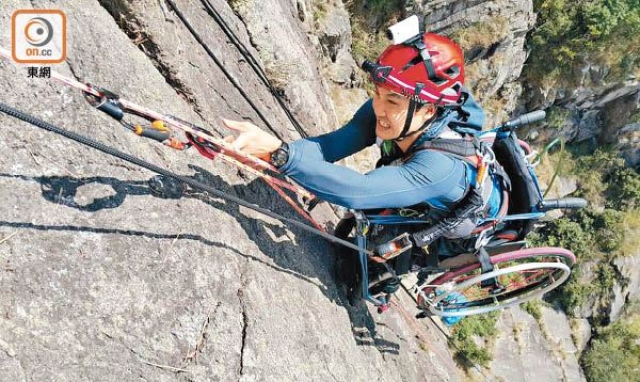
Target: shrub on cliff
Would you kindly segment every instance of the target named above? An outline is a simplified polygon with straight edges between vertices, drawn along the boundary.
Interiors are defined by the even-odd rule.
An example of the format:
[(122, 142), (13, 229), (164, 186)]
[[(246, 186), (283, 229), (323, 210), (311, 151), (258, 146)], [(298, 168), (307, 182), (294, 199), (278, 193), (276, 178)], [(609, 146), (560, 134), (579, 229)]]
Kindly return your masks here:
[(615, 323), (599, 330), (596, 338), (591, 341), (590, 347), (581, 359), (588, 380), (594, 382), (611, 382), (635, 380), (640, 368), (640, 316), (635, 316)]
[(566, 0), (534, 0), (534, 11), (538, 13), (537, 25), (530, 38), (531, 53), (527, 75), (530, 81), (540, 83), (551, 83), (565, 80), (574, 76), (562, 76), (571, 72), (575, 65), (586, 59), (608, 67), (610, 76), (621, 78), (631, 74), (638, 75), (640, 42), (640, 2), (636, 0), (613, 0), (604, 2), (595, 0), (570, 1)]

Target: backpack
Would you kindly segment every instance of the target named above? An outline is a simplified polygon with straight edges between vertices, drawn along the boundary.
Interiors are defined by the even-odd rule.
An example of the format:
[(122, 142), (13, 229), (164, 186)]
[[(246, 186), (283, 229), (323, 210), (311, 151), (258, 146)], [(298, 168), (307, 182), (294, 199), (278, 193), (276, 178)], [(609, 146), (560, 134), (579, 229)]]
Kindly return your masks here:
[[(526, 156), (530, 150), (526, 144), (518, 139), (515, 131), (499, 131), (494, 135), (472, 137), (460, 140), (442, 140), (438, 139), (426, 142), (415, 150), (436, 150), (474, 165), (475, 148), (479, 146), (485, 148), (489, 146), (495, 158), (495, 162), (489, 166), (489, 176), (497, 178), (502, 189), (502, 204), (497, 216), (524, 214), (536, 211), (543, 201), (542, 195), (534, 171)], [(443, 236), (455, 238), (455, 230), (466, 222), (481, 220), (486, 209), (480, 208), (488, 202), (486, 197), (475, 192), (476, 187), (472, 187), (454, 207), (444, 219), (428, 229), (412, 234), (417, 245), (423, 247)], [(497, 219), (475, 227), (469, 235), (475, 235), (485, 230), (492, 229), (495, 237), (507, 241), (514, 241), (523, 240), (533, 227), (535, 219), (524, 219), (501, 221)]]

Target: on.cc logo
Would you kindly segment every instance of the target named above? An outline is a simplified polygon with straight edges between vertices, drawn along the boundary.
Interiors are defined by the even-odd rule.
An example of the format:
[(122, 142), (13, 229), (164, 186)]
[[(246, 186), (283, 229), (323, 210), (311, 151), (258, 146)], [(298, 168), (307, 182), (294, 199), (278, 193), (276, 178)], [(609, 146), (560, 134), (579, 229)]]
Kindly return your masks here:
[(27, 42), (33, 46), (37, 47), (41, 47), (46, 45), (52, 41), (53, 35), (53, 27), (51, 23), (44, 18), (40, 17), (35, 17), (28, 21), (27, 25), (25, 26), (24, 33)]

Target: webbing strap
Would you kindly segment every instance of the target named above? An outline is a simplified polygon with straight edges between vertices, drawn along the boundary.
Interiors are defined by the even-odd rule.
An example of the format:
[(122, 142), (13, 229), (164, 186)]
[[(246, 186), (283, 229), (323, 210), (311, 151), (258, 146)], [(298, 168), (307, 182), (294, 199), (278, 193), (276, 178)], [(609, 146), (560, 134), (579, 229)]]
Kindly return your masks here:
[(488, 253), (484, 247), (480, 247), (476, 255), (480, 264), (481, 264), (482, 274), (490, 272), (494, 270), (493, 264), (491, 263), (489, 254)]
[(401, 141), (407, 137), (408, 135), (408, 131), (412, 123), (413, 119), (413, 115), (415, 111), (417, 106), (417, 102), (412, 99), (411, 99), (409, 104), (408, 113), (406, 117), (403, 129), (399, 136), (394, 140), (397, 141)]
[[(490, 260), (490, 256), (486, 250), (484, 246), (480, 247), (476, 254), (476, 256), (481, 266), (482, 275), (493, 271), (494, 267)], [(481, 288), (494, 288), (498, 286), (498, 280), (494, 277), (481, 281)]]

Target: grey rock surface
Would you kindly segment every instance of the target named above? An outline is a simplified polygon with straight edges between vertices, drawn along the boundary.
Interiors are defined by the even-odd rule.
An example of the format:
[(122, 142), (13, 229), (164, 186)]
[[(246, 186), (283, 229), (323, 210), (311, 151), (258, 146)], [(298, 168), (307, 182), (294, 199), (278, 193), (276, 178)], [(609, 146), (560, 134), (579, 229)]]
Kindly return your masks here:
[(350, 50), (351, 44), (351, 27), (348, 12), (340, 2), (340, 6), (334, 9), (326, 15), (317, 21), (317, 26), (321, 48), (323, 49), (324, 55), (330, 58), (332, 62), (335, 62), (340, 51)]
[[(0, 381), (136, 381), (280, 381), (463, 380), (439, 331), (398, 308), (379, 316), (362, 306), (350, 306), (334, 280), (332, 246), (308, 233), (203, 193), (165, 182), (159, 194), (156, 175), (0, 114), (0, 264)], [(206, 126), (219, 135), (226, 134), (218, 117), (247, 118), (264, 127), (261, 119), (171, 11), (164, 13), (158, 1), (95, 1), (69, 2), (8, 0), (0, 3), (0, 45), (7, 46), (11, 13), (17, 9), (62, 7), (68, 18), (68, 60), (53, 70), (105, 87), (134, 102)], [(72, 130), (295, 219), (286, 205), (263, 184), (219, 162), (211, 162), (193, 152), (175, 152), (126, 132), (119, 124), (88, 106), (80, 93), (45, 79), (28, 79), (26, 66), (0, 65), (0, 98), (4, 102), (66, 129)], [(276, 102), (199, 5), (181, 0), (178, 7), (228, 69), (287, 140), (297, 136)], [(298, 18), (284, 2), (263, 1), (248, 34), (225, 2), (212, 2), (245, 41), (263, 38), (298, 47), (304, 32), (296, 27)], [(291, 90), (289, 100), (311, 133), (333, 129), (331, 109), (324, 107), (324, 90), (311, 67), (304, 97)], [(313, 213), (323, 223), (335, 219), (326, 206)], [(259, 28), (293, 28), (275, 37)], [(274, 24), (275, 13), (287, 16)], [(311, 111), (299, 105), (315, 105)]]
[(611, 300), (607, 308), (607, 314), (611, 321), (615, 321), (620, 315), (625, 305), (626, 301), (627, 294), (623, 292), (623, 287), (618, 282), (614, 282), (614, 284), (610, 292), (611, 296)]
[(564, 313), (548, 306), (542, 306), (542, 322), (547, 333), (547, 338), (554, 355), (560, 364), (563, 380), (570, 381), (584, 381), (585, 377), (579, 365), (578, 360), (579, 352), (573, 339), (571, 327), (569, 321)]
[(547, 310), (543, 311), (544, 328), (541, 328), (534, 318), (519, 308), (513, 308), (503, 312), (497, 323), (500, 334), (494, 345), (494, 360), (490, 366), (491, 373), (499, 380), (516, 381), (542, 380), (547, 381), (581, 381), (585, 380), (579, 369), (576, 358), (574, 345), (570, 338), (571, 332), (564, 316)]
[(587, 110), (582, 115), (576, 129), (575, 125), (568, 127), (568, 131), (566, 135), (574, 135), (569, 140), (577, 143), (594, 139), (598, 135), (599, 135), (602, 129), (601, 114), (601, 110)]
[(618, 145), (622, 152), (625, 159), (629, 164), (637, 169), (640, 169), (640, 123), (631, 123), (620, 129), (620, 135), (618, 139)]
[[(319, 45), (322, 53), (322, 71), (327, 79), (331, 81), (330, 90), (338, 84), (342, 90), (352, 87), (357, 76), (358, 66), (351, 54), (352, 37), (351, 32), (351, 24), (348, 13), (341, 1), (332, 3), (321, 3), (324, 11), (322, 16), (317, 19), (313, 27), (313, 35), (317, 36)], [(331, 91), (331, 96), (335, 109), (339, 121), (341, 114), (339, 108), (340, 108), (335, 99), (335, 91)]]
[(575, 345), (579, 353), (582, 353), (586, 348), (592, 335), (592, 327), (587, 319), (573, 319), (574, 330), (573, 331), (574, 335)]
[[(560, 125), (553, 128), (560, 128), (558, 133), (552, 128), (540, 137), (544, 139), (552, 138), (558, 135), (569, 143), (587, 142), (594, 148), (604, 145), (612, 145), (618, 149), (629, 165), (637, 168), (640, 163), (640, 140), (636, 131), (631, 127), (634, 123), (629, 119), (637, 112), (640, 101), (639, 85), (637, 80), (631, 80), (624, 83), (609, 83), (602, 81), (587, 81), (582, 85), (576, 88), (567, 88), (533, 89), (529, 96), (530, 107), (537, 108), (546, 108), (556, 104), (561, 104), (562, 109), (568, 111), (567, 116), (563, 121), (555, 122)], [(582, 71), (590, 71), (590, 64), (586, 63)]]
[[(573, 317), (584, 319), (590, 318), (599, 313), (599, 303), (600, 297), (596, 294), (591, 294), (586, 297), (584, 303), (580, 306), (576, 307), (571, 313)], [(597, 278), (596, 271), (597, 262), (593, 261), (584, 261), (576, 264), (572, 270), (573, 277), (578, 277), (581, 283), (585, 283), (587, 286), (596, 276)]]
[(612, 261), (621, 279), (616, 282), (612, 291), (614, 299), (611, 304), (610, 310), (611, 314), (611, 320), (614, 321), (619, 317), (623, 309), (627, 303), (636, 302), (640, 300), (640, 254), (626, 254), (628, 255), (619, 257)]
[(289, 103), (299, 117), (306, 121), (305, 128), (310, 135), (317, 135), (336, 125), (336, 120), (331, 101), (328, 95), (328, 85), (323, 82), (319, 64), (321, 52), (314, 47), (314, 40), (306, 34), (311, 31), (312, 20), (307, 20), (300, 26), (297, 8), (292, 6), (291, 1), (281, 0), (259, 1), (247, 0), (236, 2), (235, 10), (240, 16), (250, 37), (252, 43), (257, 49), (270, 77), (278, 83), (278, 88), (282, 90)]

